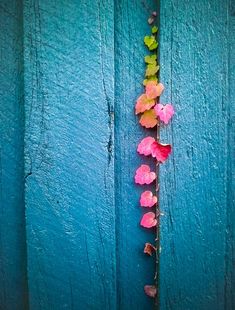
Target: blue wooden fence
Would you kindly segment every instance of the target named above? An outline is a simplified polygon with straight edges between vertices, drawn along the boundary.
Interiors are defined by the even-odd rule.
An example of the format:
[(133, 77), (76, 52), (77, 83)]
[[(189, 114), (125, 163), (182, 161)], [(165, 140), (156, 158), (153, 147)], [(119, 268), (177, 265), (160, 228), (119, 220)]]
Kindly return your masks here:
[[(142, 39), (149, 31), (147, 20), (150, 11), (157, 8), (155, 1), (69, 0), (52, 1), (40, 0), (2, 0), (0, 4), (1, 45), (0, 80), (1, 105), (0, 110), (1, 145), (0, 150), (0, 310), (118, 309), (151, 309), (153, 303), (143, 292), (143, 286), (153, 281), (154, 261), (142, 253), (144, 242), (154, 240), (153, 234), (138, 227), (142, 212), (138, 205), (140, 189), (133, 184), (134, 171), (143, 161), (136, 153), (137, 143), (149, 132), (140, 128), (133, 112), (134, 100), (142, 91), (141, 83), (144, 70), (143, 58), (146, 52)], [(234, 242), (235, 238), (234, 189), (234, 108), (235, 86), (235, 6), (232, 0), (189, 1), (162, 0), (160, 4), (160, 47), (161, 81), (167, 86), (162, 101), (171, 100), (177, 112), (171, 126), (161, 131), (162, 141), (172, 141), (174, 151), (170, 160), (161, 167), (161, 207), (164, 214), (161, 221), (161, 242), (160, 291), (161, 309), (186, 310), (231, 310), (235, 307)]]
[(234, 188), (234, 178), (232, 181), (232, 168), (234, 170), (234, 68), (235, 64), (234, 43), (234, 28), (235, 24), (234, 5), (228, 1), (189, 1), (162, 1), (161, 12), (161, 78), (167, 84), (165, 98), (171, 98), (176, 107), (177, 113), (170, 131), (164, 131), (164, 137), (171, 139), (174, 146), (174, 152), (172, 158), (167, 167), (162, 169), (161, 205), (165, 215), (162, 220), (161, 291), (162, 309), (233, 309), (235, 305), (231, 284), (234, 290), (234, 260), (234, 225), (235, 221), (234, 210), (234, 198), (231, 193)]

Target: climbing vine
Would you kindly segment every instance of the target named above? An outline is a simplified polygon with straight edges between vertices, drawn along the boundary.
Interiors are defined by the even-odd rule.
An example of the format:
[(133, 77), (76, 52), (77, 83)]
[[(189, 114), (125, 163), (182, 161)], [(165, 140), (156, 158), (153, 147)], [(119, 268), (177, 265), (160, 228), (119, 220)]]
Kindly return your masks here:
[(164, 89), (164, 85), (159, 82), (159, 66), (157, 54), (158, 44), (157, 38), (158, 36), (158, 28), (155, 24), (157, 14), (154, 11), (148, 21), (151, 27), (151, 34), (144, 37), (144, 43), (150, 53), (144, 57), (144, 60), (146, 65), (145, 78), (143, 82), (144, 88), (144, 93), (139, 96), (136, 102), (135, 109), (135, 113), (140, 116), (139, 123), (146, 128), (156, 128), (154, 136), (148, 136), (142, 139), (137, 147), (137, 151), (140, 155), (151, 156), (155, 161), (156, 167), (155, 171), (151, 171), (150, 165), (143, 164), (136, 170), (135, 177), (135, 183), (140, 185), (156, 183), (156, 189), (154, 193), (151, 191), (147, 190), (142, 193), (140, 199), (140, 205), (141, 207), (150, 209), (151, 211), (145, 213), (140, 221), (140, 225), (145, 228), (151, 229), (155, 229), (156, 235), (156, 244), (154, 245), (148, 242), (145, 244), (144, 253), (151, 256), (156, 255), (156, 272), (153, 280), (154, 284), (144, 286), (144, 290), (147, 295), (153, 298), (157, 298), (158, 294), (159, 276), (160, 236), (160, 227), (159, 184), (159, 165), (166, 161), (172, 150), (171, 144), (164, 144), (160, 142), (160, 126), (168, 124), (174, 113), (174, 107), (170, 104), (163, 104), (159, 103), (159, 99)]

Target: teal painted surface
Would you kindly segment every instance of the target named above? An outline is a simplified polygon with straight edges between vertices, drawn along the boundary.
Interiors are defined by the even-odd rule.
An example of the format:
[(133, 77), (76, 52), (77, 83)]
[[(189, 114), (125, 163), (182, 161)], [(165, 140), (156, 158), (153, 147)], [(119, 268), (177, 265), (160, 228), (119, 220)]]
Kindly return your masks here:
[[(125, 13), (126, 3), (113, 5), (112, 1), (103, 3), (93, 2), (89, 5), (84, 2), (66, 1), (56, 5), (45, 1), (26, 1), (24, 6), (25, 56), (25, 109), (26, 115), (25, 144), (26, 182), (25, 187), (28, 254), (28, 269), (30, 309), (125, 309), (131, 307), (136, 309), (151, 308), (152, 301), (144, 295), (143, 286), (150, 281), (153, 282), (154, 270), (154, 261), (145, 257), (142, 252), (144, 241), (153, 240), (154, 236), (141, 230), (138, 225), (142, 212), (138, 206), (140, 188), (136, 188), (133, 182), (134, 171), (141, 161), (135, 152), (138, 139), (133, 133), (138, 133), (139, 140), (143, 136), (133, 112), (134, 100), (141, 91), (141, 77), (144, 71), (143, 57), (145, 52), (143, 37), (149, 29), (146, 23), (148, 13), (141, 3), (135, 2), (136, 13), (132, 12), (132, 5)], [(131, 42), (139, 49), (140, 63), (133, 67), (135, 57), (129, 62), (119, 62), (118, 54), (122, 60), (122, 50), (126, 55), (130, 54)], [(129, 30), (121, 29), (123, 23), (128, 23), (128, 14), (145, 24), (144, 28), (140, 27), (135, 31), (134, 23), (129, 24)], [(120, 74), (127, 67), (131, 68), (131, 78), (124, 74), (124, 79)], [(126, 118), (132, 120), (131, 128), (125, 125)], [(126, 161), (123, 155), (123, 145), (127, 148)], [(122, 39), (131, 40), (125, 48)], [(130, 91), (126, 83), (136, 86)], [(139, 73), (139, 82), (136, 78), (136, 68)], [(115, 115), (115, 138), (114, 135), (114, 113)], [(114, 163), (114, 145), (116, 150)], [(132, 238), (135, 233), (138, 238)], [(131, 153), (131, 160), (127, 159)], [(120, 11), (114, 16), (116, 10)]]
[[(155, 240), (153, 234), (140, 228), (139, 223), (143, 210), (137, 205), (142, 189), (133, 183), (134, 170), (142, 163), (151, 162), (136, 154), (137, 143), (151, 131), (141, 129), (134, 114), (134, 101), (142, 91), (141, 83), (144, 72), (143, 58), (146, 53), (142, 38), (150, 31), (146, 21), (149, 15), (148, 9), (156, 9), (156, 1), (98, 1), (66, 1), (26, 0), (21, 4), (14, 0), (1, 2), (1, 94), (0, 117), (1, 132), (0, 261), (0, 310), (93, 309), (151, 309), (153, 302), (143, 294), (143, 285), (153, 283), (154, 260), (142, 254), (144, 242)], [(227, 0), (193, 1), (161, 0), (160, 45), (161, 79), (167, 86), (162, 101), (172, 101), (177, 112), (172, 124), (162, 131), (162, 140), (173, 144), (174, 152), (169, 161), (161, 167), (161, 207), (164, 213), (161, 224), (161, 266), (160, 289), (161, 309), (200, 310), (232, 310), (235, 304), (234, 297), (235, 218), (234, 205), (234, 124), (235, 58), (234, 53), (235, 5)], [(26, 257), (28, 276), (28, 289), (26, 283)], [(27, 239), (27, 257), (25, 245)]]
[(112, 1), (89, 1), (25, 1), (24, 7), (25, 55), (25, 107), (26, 117), (25, 140), (25, 157), (27, 178), (25, 188), (28, 255), (29, 300), (31, 309), (112, 309), (116, 303), (116, 267), (115, 228), (113, 135), (114, 75), (113, 5)]
[(14, 310), (25, 309), (27, 305), (26, 259), (25, 227), (24, 212), (24, 193), (23, 189), (24, 183), (23, 137), (24, 125), (23, 78), (22, 45), (22, 8), (20, 3), (16, 1), (1, 1), (0, 6), (0, 96), (0, 201), (0, 309), (5, 310)]
[(209, 1), (161, 1), (161, 55), (160, 59), (161, 67), (161, 79), (166, 85), (166, 91), (162, 99), (170, 98), (174, 104), (177, 112), (172, 125), (161, 133), (165, 141), (171, 140), (174, 146), (174, 152), (172, 158), (165, 167), (161, 169), (161, 203), (162, 209), (165, 214), (162, 218), (161, 237), (162, 252), (161, 257), (161, 309), (198, 309), (202, 310), (219, 309), (233, 309), (235, 305), (234, 294), (234, 257), (234, 182), (234, 127), (234, 61), (234, 5), (228, 1)]
[(228, 158), (227, 167), (228, 177), (227, 184), (228, 188), (227, 205), (228, 210), (227, 215), (227, 221), (226, 260), (227, 260), (226, 267), (226, 276), (225, 297), (226, 299), (225, 304), (227, 309), (231, 309), (234, 308), (235, 302), (235, 295), (234, 291), (235, 285), (235, 270), (234, 266), (235, 256), (235, 210), (234, 206), (235, 202), (235, 157), (235, 108), (234, 100), (235, 92), (235, 52), (234, 54), (235, 46), (235, 3), (231, 0), (229, 4), (229, 9), (228, 32), (229, 37), (228, 66), (228, 80), (229, 84), (228, 95), (229, 100), (228, 119)]

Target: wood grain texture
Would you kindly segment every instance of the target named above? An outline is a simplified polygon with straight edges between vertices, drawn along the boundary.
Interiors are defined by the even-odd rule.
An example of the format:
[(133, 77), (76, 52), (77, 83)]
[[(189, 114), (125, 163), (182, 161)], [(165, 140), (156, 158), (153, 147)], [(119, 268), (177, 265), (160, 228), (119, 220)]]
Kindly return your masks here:
[(22, 7), (20, 1), (7, 1), (3, 0), (0, 4), (0, 79), (0, 95), (1, 99), (0, 108), (0, 130), (1, 134), (0, 143), (0, 310), (17, 310), (26, 309), (27, 305), (26, 257), (25, 231), (24, 208), (24, 170), (23, 149), (24, 145), (23, 141), (24, 125), (23, 92), (23, 62), (22, 49), (23, 45), (22, 24)]
[(25, 44), (25, 105), (26, 115), (25, 138), (26, 184), (25, 192), (26, 198), (27, 237), (28, 249), (28, 269), (30, 308), (34, 310), (41, 309), (115, 309), (116, 301), (116, 279), (114, 181), (113, 128), (114, 93), (114, 64), (113, 1), (51, 1), (25, 0), (24, 4)]
[(162, 132), (162, 141), (172, 141), (174, 148), (172, 159), (161, 170), (161, 207), (166, 216), (162, 216), (161, 237), (162, 252), (161, 257), (161, 309), (191, 309), (200, 310), (233, 309), (234, 305), (234, 294), (231, 289), (234, 261), (234, 220), (234, 199), (231, 192), (232, 188), (231, 178), (234, 172), (234, 160), (231, 151), (234, 135), (231, 130), (232, 118), (232, 112), (234, 118), (234, 86), (229, 82), (234, 82), (234, 39), (230, 36), (234, 35), (234, 19), (231, 15), (229, 1), (187, 1), (167, 0), (161, 2), (161, 30), (160, 37), (161, 55), (160, 59), (161, 67), (161, 79), (166, 85), (166, 91), (161, 101), (171, 100), (174, 104), (177, 112), (172, 125)]
[[(144, 210), (139, 207), (139, 197), (144, 188), (134, 185), (135, 170), (141, 164), (154, 162), (137, 154), (136, 147), (142, 138), (156, 132), (140, 128), (134, 112), (135, 99), (144, 91), (141, 85), (145, 67), (143, 59), (146, 53), (142, 38), (150, 31), (146, 22), (151, 10), (156, 10), (156, 1), (150, 0), (97, 0), (91, 1), (64, 0), (58, 1), (34, 0), (12, 1), (0, 3), (1, 47), (0, 79), (1, 89), (0, 122), (1, 129), (0, 172), (0, 310), (52, 310), (56, 309), (101, 310), (151, 309), (154, 302), (143, 293), (143, 285), (153, 283), (155, 263), (153, 259), (143, 254), (144, 242), (154, 242), (154, 232), (138, 227)], [(161, 208), (164, 214), (161, 220), (161, 254), (160, 297), (162, 310), (233, 310), (235, 303), (235, 261), (235, 211), (234, 207), (235, 113), (235, 6), (233, 0), (219, 1), (161, 0), (160, 43), (161, 81), (167, 86), (162, 101), (172, 101), (177, 111), (171, 125), (161, 131), (162, 142), (172, 142), (174, 151), (169, 161), (161, 167)], [(28, 266), (28, 288), (26, 278), (26, 258)], [(25, 233), (24, 204), (26, 209), (26, 237)], [(29, 306), (26, 300), (29, 292)]]
[(144, 57), (148, 52), (143, 43), (143, 37), (151, 32), (150, 28), (147, 22), (150, 12), (156, 9), (155, 1), (132, 1), (122, 0), (116, 1), (115, 14), (115, 86), (115, 173), (116, 181), (115, 185), (116, 193), (116, 200), (117, 220), (116, 224), (117, 234), (117, 289), (117, 309), (151, 309), (153, 305), (153, 300), (145, 295), (143, 290), (144, 284), (154, 284), (154, 272), (155, 265), (153, 257), (149, 257), (143, 253), (143, 250), (145, 242), (154, 242), (154, 231), (141, 228), (139, 225), (142, 215), (147, 211), (140, 207), (139, 202), (140, 195), (143, 190), (151, 189), (151, 186), (137, 186), (134, 182), (134, 177), (136, 169), (142, 164), (147, 163), (153, 166), (154, 162), (143, 156), (138, 155), (136, 149), (139, 141), (152, 131), (142, 129), (139, 123), (139, 117), (135, 116), (134, 111), (134, 107), (136, 99), (144, 90), (142, 84), (145, 71)]
[(227, 146), (228, 150), (227, 165), (227, 171), (228, 175), (227, 180), (227, 221), (226, 252), (225, 261), (226, 259), (225, 282), (225, 309), (233, 309), (235, 305), (235, 295), (234, 291), (235, 285), (235, 206), (235, 137), (235, 66), (235, 35), (234, 37), (235, 29), (235, 4), (233, 0), (231, 0), (229, 4), (228, 11), (228, 38), (229, 42), (228, 61), (228, 81), (227, 81), (229, 105), (228, 110), (228, 140)]

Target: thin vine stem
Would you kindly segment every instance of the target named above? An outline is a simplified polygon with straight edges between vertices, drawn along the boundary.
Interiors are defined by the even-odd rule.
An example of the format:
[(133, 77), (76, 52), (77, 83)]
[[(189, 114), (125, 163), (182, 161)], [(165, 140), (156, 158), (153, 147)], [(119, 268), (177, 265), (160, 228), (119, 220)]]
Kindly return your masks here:
[[(156, 164), (156, 194), (157, 198), (156, 211), (156, 218), (158, 222), (158, 224), (156, 228), (156, 241), (155, 239), (156, 245), (155, 243), (156, 248), (155, 273), (155, 280), (157, 291), (157, 293), (155, 299), (155, 309), (158, 310), (160, 309), (160, 250), (161, 252), (160, 243), (160, 227), (161, 223), (160, 219), (161, 215), (160, 204), (160, 164), (158, 161)], [(160, 142), (160, 119), (158, 118), (159, 123), (158, 124), (156, 130), (156, 138), (157, 142)], [(158, 61), (159, 69), (157, 76), (159, 81), (160, 72), (159, 55), (159, 45), (156, 53)], [(158, 19), (157, 17), (156, 23), (159, 29), (160, 23), (160, 15), (159, 13), (158, 15)], [(156, 35), (157, 42), (159, 42), (159, 30)], [(157, 103), (159, 103), (160, 99), (158, 97)], [(160, 9), (158, 6), (158, 14)]]
[(172, 148), (170, 144), (164, 144), (160, 143), (160, 123), (168, 124), (174, 113), (174, 107), (170, 104), (164, 104), (160, 103), (160, 97), (165, 88), (163, 84), (159, 82), (159, 71), (160, 67), (158, 61), (159, 56), (158, 41), (159, 34), (158, 30), (159, 22), (159, 17), (156, 11), (153, 11), (148, 19), (148, 23), (151, 27), (151, 34), (144, 37), (144, 42), (150, 53), (144, 57), (146, 65), (145, 77), (143, 84), (145, 87), (145, 92), (138, 97), (135, 107), (135, 113), (140, 115), (139, 123), (146, 128), (156, 128), (154, 137), (148, 136), (141, 140), (137, 148), (138, 154), (147, 156), (150, 155), (156, 160), (155, 172), (152, 173), (150, 165), (142, 165), (136, 170), (135, 177), (135, 183), (140, 185), (149, 184), (156, 181), (155, 194), (150, 191), (143, 191), (140, 198), (140, 205), (143, 207), (155, 207), (155, 211), (145, 212), (139, 224), (145, 228), (151, 228), (155, 227), (155, 246), (149, 243), (145, 243), (144, 253), (151, 256), (155, 251), (155, 266), (154, 285), (148, 284), (144, 285), (144, 290), (147, 296), (155, 299), (154, 309), (160, 309), (160, 254), (161, 250), (160, 241), (160, 220), (161, 212), (159, 195), (160, 187), (160, 165), (166, 161), (171, 152)]
[[(158, 222), (158, 224), (156, 227), (156, 236), (155, 240), (156, 254), (155, 279), (157, 291), (157, 292), (155, 300), (155, 309), (158, 310), (160, 309), (160, 298), (159, 294), (160, 290), (159, 283), (160, 285), (160, 205), (159, 201), (160, 195), (159, 196), (160, 188), (160, 182), (159, 178), (160, 166), (158, 161), (156, 164), (156, 191), (157, 201), (155, 215), (156, 213), (156, 218)], [(159, 143), (160, 140), (160, 125), (157, 126), (156, 138)]]

